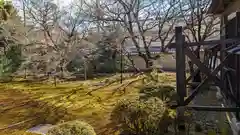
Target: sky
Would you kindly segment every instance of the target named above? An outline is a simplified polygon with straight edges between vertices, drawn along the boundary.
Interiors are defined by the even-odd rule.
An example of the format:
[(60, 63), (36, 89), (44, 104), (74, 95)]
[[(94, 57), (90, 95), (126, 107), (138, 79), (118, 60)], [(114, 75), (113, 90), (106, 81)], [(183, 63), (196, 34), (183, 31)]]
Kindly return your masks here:
[(57, 5), (61, 7), (69, 5), (73, 0), (54, 0), (54, 1)]

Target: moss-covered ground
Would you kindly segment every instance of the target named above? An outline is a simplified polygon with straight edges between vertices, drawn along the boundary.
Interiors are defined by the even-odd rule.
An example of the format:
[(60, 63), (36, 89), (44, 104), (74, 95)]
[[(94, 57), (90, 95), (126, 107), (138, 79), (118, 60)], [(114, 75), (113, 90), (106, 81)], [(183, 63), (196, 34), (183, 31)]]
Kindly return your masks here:
[[(139, 77), (132, 77), (124, 80), (122, 85), (119, 81), (114, 83), (110, 83), (116, 76), (110, 77), (84, 81), (60, 82), (55, 86), (51, 81), (37, 82), (28, 82), (17, 79), (15, 81), (7, 83), (0, 83), (0, 135), (31, 135), (25, 132), (25, 130), (35, 125), (47, 123), (48, 124), (56, 124), (60, 122), (79, 119), (87, 122), (93, 126), (99, 135), (112, 135), (116, 134), (115, 125), (112, 125), (109, 117), (113, 107), (119, 99), (125, 98), (129, 98), (138, 96), (138, 88), (135, 86), (140, 86), (142, 85)], [(162, 83), (166, 84), (175, 83), (175, 74), (171, 73), (161, 73)], [(104, 80), (105, 83), (98, 83)]]

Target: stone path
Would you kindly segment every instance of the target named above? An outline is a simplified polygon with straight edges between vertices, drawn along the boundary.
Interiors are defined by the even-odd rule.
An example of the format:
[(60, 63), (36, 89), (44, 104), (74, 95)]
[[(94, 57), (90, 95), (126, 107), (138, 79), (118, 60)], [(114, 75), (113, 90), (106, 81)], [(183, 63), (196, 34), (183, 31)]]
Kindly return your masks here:
[[(227, 122), (226, 114), (225, 112), (203, 111), (192, 111), (193, 113), (193, 117), (194, 121), (198, 123), (200, 125), (203, 130), (203, 132), (207, 134), (208, 131), (209, 133), (209, 130), (213, 130), (218, 133), (220, 133), (224, 127), (226, 129), (230, 132), (226, 135), (231, 135), (230, 131), (231, 131), (229, 124)], [(193, 104), (205, 106), (222, 106), (222, 102), (218, 100), (216, 96), (217, 90), (209, 89), (205, 89), (205, 90), (197, 95), (194, 100), (191, 104)]]

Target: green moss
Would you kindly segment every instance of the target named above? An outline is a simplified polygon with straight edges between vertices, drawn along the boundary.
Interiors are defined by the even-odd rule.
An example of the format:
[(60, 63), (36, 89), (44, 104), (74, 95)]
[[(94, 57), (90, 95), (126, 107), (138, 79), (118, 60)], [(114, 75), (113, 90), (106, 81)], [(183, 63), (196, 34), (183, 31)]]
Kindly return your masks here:
[[(69, 121), (81, 118), (81, 119), (85, 120), (95, 128), (97, 132), (105, 130), (106, 126), (109, 122), (109, 117), (112, 110), (117, 102), (118, 101), (125, 98), (133, 98), (138, 96), (139, 87), (143, 86), (141, 82), (137, 82), (126, 87), (126, 93), (124, 94), (120, 93), (112, 94), (115, 89), (121, 86), (120, 82), (117, 82), (106, 87), (100, 89), (92, 93), (92, 96), (85, 94), (93, 89), (100, 87), (101, 86), (92, 86), (91, 84), (100, 82), (100, 80), (103, 80), (107, 77), (99, 79), (84, 81), (64, 82), (58, 83), (56, 88), (52, 83), (46, 81), (42, 82), (28, 82), (19, 80), (9, 83), (0, 83), (0, 103), (5, 105), (1, 105), (0, 111), (1, 112), (0, 118), (0, 128), (12, 124), (36, 117), (37, 116), (41, 116), (41, 119), (36, 119), (30, 122), (22, 124), (21, 127), (15, 127), (18, 129), (25, 130), (31, 127), (36, 124), (48, 123), (57, 124), (60, 120)], [(166, 81), (171, 82), (173, 77), (166, 77)], [(128, 80), (135, 78), (133, 77), (124, 81), (124, 83), (128, 83)], [(21, 105), (24, 102), (29, 102), (29, 104)], [(11, 129), (7, 131), (9, 134), (12, 130)], [(159, 75), (164, 76), (165, 72)], [(99, 96), (102, 99), (99, 102)], [(3, 112), (4, 109), (9, 110)], [(107, 128), (110, 130), (109, 124)], [(114, 124), (110, 126), (114, 128)], [(116, 76), (112, 77), (116, 79)], [(50, 112), (52, 113), (45, 113)]]

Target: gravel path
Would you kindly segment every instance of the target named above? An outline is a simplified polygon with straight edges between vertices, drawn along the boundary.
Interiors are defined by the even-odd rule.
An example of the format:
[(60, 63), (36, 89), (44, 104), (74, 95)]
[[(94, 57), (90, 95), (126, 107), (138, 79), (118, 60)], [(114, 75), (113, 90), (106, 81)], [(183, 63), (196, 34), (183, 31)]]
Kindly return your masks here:
[[(230, 132), (226, 135), (230, 135), (232, 134), (230, 131), (231, 130), (229, 125), (227, 122), (226, 114), (225, 112), (201, 111), (192, 111), (193, 113), (193, 117), (194, 121), (200, 125), (203, 130), (203, 132), (207, 134), (208, 131), (209, 133), (209, 130), (213, 130), (218, 133), (222, 132), (222, 129), (226, 129)], [(192, 102), (191, 104), (201, 105), (206, 106), (221, 106), (222, 102), (217, 99), (216, 96), (216, 90), (205, 89), (200, 93), (198, 94)]]

